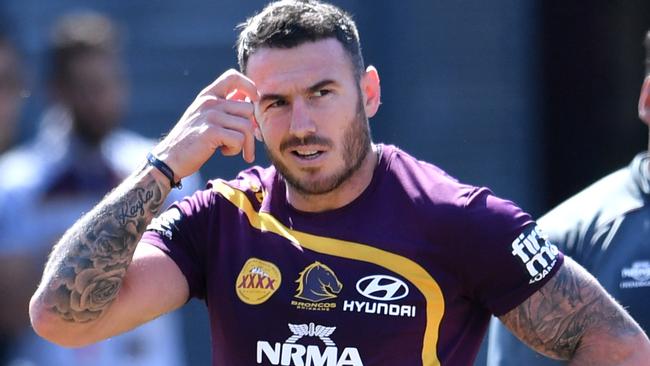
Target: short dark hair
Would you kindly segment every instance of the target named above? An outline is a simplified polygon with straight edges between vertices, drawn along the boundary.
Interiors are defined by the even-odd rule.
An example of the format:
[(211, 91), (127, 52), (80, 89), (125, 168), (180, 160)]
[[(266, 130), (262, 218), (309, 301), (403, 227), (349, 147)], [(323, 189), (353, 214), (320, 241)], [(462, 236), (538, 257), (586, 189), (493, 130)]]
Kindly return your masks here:
[(240, 69), (245, 74), (249, 57), (260, 48), (292, 48), (308, 42), (313, 42), (329, 38), (334, 38), (340, 42), (350, 58), (355, 76), (359, 78), (365, 69), (357, 27), (351, 16), (340, 8), (327, 3), (311, 0), (281, 0), (269, 4), (261, 11), (237, 27), (240, 31), (237, 43), (238, 61)]
[(50, 62), (49, 78), (53, 81), (65, 81), (69, 75), (70, 65), (73, 61), (85, 55), (96, 53), (111, 54), (116, 53), (118, 46), (118, 33), (116, 27), (110, 19), (102, 14), (90, 11), (76, 12), (65, 15), (58, 20), (52, 30), (49, 50)]

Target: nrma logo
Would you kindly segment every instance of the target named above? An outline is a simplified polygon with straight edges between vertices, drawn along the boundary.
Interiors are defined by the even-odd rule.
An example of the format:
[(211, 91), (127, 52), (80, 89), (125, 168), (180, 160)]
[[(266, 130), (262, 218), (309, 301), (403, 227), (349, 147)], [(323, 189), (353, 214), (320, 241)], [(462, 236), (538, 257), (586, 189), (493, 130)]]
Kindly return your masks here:
[[(362, 366), (363, 363), (357, 349), (352, 347), (346, 347), (341, 351), (329, 337), (337, 328), (318, 325), (311, 323), (307, 324), (287, 324), (293, 334), (283, 343), (275, 342), (273, 345), (266, 341), (258, 341), (256, 358), (257, 364), (262, 364), (266, 361), (272, 365), (295, 366)], [(295, 343), (303, 337), (319, 338), (321, 342), (325, 345), (324, 349), (316, 345), (304, 345)]]
[(529, 282), (531, 284), (539, 281), (548, 275), (557, 261), (557, 256), (559, 252), (556, 246), (547, 241), (536, 226), (527, 234), (525, 233), (520, 234), (519, 237), (512, 242), (512, 255), (520, 258), (525, 265), (528, 272), (531, 278)]

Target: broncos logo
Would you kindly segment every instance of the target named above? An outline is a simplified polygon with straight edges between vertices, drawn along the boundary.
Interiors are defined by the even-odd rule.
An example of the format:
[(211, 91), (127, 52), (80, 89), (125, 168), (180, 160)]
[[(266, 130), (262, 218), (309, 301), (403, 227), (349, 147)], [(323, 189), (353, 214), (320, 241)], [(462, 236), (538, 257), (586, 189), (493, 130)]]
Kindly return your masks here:
[(294, 297), (313, 302), (317, 302), (338, 297), (336, 295), (341, 291), (343, 286), (333, 271), (327, 266), (316, 261), (300, 272), (299, 277), (296, 281), (298, 284), (297, 293)]

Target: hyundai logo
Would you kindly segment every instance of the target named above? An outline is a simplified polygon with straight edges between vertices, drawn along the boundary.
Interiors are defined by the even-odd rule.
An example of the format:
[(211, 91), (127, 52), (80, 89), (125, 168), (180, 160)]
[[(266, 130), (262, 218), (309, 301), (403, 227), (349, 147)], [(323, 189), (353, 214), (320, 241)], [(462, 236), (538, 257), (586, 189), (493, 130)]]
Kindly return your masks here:
[(368, 298), (381, 301), (392, 301), (404, 298), (409, 294), (409, 287), (402, 281), (396, 278), (386, 275), (371, 275), (360, 279), (356, 284), (356, 288), (359, 293)]

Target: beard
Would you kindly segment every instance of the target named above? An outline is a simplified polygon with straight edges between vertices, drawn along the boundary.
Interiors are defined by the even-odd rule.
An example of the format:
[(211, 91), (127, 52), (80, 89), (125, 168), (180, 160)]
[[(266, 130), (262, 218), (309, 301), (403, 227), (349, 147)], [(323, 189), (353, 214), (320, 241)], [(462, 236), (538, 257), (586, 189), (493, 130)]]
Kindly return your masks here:
[[(287, 184), (301, 195), (322, 195), (333, 191), (350, 178), (361, 166), (371, 149), (371, 140), (368, 120), (359, 94), (359, 101), (357, 105), (355, 116), (351, 119), (344, 133), (342, 146), (343, 154), (343, 165), (330, 175), (318, 179), (300, 178), (298, 174), (293, 174), (282, 162), (279, 156), (281, 152), (289, 148), (310, 144), (323, 145), (332, 148), (334, 144), (331, 139), (313, 135), (301, 139), (293, 137), (282, 142), (279, 149), (280, 153), (276, 154), (272, 152), (264, 145), (269, 158)], [(318, 174), (318, 169), (303, 170), (308, 176)]]

